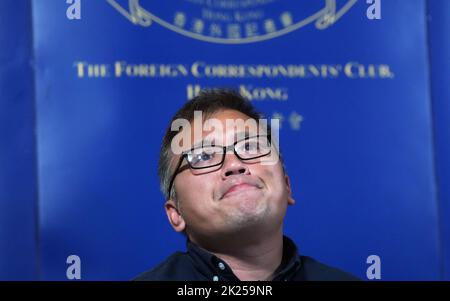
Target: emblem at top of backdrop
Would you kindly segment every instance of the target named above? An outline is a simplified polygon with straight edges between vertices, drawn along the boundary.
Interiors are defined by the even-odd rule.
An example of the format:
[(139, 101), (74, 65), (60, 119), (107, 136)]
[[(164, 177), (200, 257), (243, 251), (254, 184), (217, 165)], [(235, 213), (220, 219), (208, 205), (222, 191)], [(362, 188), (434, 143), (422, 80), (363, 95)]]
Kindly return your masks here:
[(225, 44), (237, 44), (250, 43), (273, 39), (310, 25), (320, 30), (326, 29), (340, 20), (355, 4), (358, 0), (307, 0), (303, 1), (295, 0), (167, 0), (163, 1), (157, 0), (105, 0), (117, 11), (135, 25), (150, 27), (155, 23), (179, 34), (195, 39), (207, 42)]

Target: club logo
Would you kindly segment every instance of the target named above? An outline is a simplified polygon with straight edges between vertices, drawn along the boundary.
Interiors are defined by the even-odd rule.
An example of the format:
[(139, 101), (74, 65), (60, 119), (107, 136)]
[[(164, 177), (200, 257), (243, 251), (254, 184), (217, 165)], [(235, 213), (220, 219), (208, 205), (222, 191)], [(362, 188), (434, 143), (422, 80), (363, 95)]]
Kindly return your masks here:
[(357, 0), (307, 0), (303, 1), (293, 0), (168, 0), (164, 1), (146, 0), (106, 0), (110, 5), (131, 22), (136, 25), (147, 27), (157, 24), (184, 36), (207, 42), (225, 44), (243, 44), (264, 41), (282, 36), (312, 24), (319, 30), (324, 30), (336, 23), (342, 17), (356, 4)]

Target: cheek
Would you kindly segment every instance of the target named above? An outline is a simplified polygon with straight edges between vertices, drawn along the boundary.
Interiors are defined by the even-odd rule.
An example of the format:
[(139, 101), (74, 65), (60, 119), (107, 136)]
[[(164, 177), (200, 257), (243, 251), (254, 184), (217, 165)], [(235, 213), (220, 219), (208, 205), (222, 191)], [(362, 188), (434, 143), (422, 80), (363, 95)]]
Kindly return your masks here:
[(184, 211), (201, 211), (202, 209), (207, 207), (207, 203), (211, 201), (212, 195), (212, 179), (208, 179), (203, 176), (197, 176), (189, 174), (183, 177), (179, 177), (176, 181), (175, 185), (176, 187), (177, 197), (180, 202), (186, 210)]
[(211, 200), (212, 192), (212, 180), (203, 179), (202, 177), (197, 177), (190, 175), (187, 177), (180, 177), (178, 186), (176, 186), (177, 194), (180, 206), (180, 211), (185, 221), (188, 228), (195, 231), (199, 231), (199, 229), (204, 229), (200, 231), (206, 231), (211, 225), (211, 220), (215, 215), (213, 204)]
[(287, 196), (285, 177), (281, 167), (277, 165), (278, 166), (276, 166), (272, 168), (265, 168), (267, 169), (261, 171), (262, 176), (263, 174), (263, 179), (274, 197), (282, 197)]

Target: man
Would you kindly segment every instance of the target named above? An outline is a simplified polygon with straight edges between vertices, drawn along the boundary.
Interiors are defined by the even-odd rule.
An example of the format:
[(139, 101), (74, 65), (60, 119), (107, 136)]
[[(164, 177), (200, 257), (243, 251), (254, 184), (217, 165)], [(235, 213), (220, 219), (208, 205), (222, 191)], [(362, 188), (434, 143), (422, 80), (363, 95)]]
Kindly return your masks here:
[(187, 235), (187, 253), (177, 252), (153, 269), (140, 275), (136, 280), (252, 280), (273, 280), (278, 281), (301, 280), (358, 280), (353, 276), (320, 263), (309, 257), (299, 255), (295, 243), (283, 235), (283, 221), (288, 205), (294, 205), (289, 178), (285, 171), (273, 132), (249, 102), (233, 91), (219, 90), (202, 91), (199, 96), (189, 101), (177, 112), (165, 134), (160, 154), (159, 169), (161, 188), (166, 198), (165, 209), (168, 219), (174, 230)]

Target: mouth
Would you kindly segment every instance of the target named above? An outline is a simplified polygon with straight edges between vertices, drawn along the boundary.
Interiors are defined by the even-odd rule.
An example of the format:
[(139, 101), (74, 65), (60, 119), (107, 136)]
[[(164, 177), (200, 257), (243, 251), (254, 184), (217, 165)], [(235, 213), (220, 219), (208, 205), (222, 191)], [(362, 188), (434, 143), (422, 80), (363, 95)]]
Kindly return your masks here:
[(223, 195), (221, 199), (238, 194), (244, 192), (251, 190), (256, 190), (260, 188), (256, 186), (251, 184), (246, 183), (242, 183), (240, 184), (234, 185), (227, 190)]

